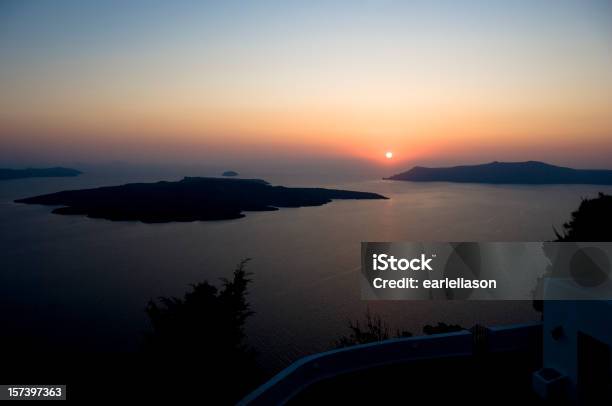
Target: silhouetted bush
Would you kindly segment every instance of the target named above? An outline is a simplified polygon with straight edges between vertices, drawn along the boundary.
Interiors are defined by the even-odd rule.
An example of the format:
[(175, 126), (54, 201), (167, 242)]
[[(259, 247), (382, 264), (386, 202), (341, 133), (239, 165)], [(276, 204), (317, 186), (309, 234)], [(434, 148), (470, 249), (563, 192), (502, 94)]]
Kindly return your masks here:
[(578, 209), (571, 213), (571, 220), (563, 225), (563, 230), (562, 235), (555, 230), (557, 241), (570, 241), (599, 242), (612, 241), (612, 196), (600, 193), (597, 198), (589, 199), (583, 199)]
[(351, 331), (349, 335), (343, 336), (336, 340), (334, 344), (336, 348), (339, 348), (368, 343), (386, 340), (392, 338), (411, 337), (412, 333), (405, 331), (396, 330), (394, 335), (391, 334), (391, 330), (386, 322), (378, 315), (372, 315), (368, 309), (366, 312), (366, 317), (365, 325), (362, 326), (359, 320), (353, 321), (355, 322), (349, 320), (349, 328)]
[[(601, 193), (599, 193), (598, 197), (590, 199), (586, 198), (582, 200), (577, 210), (571, 213), (571, 220), (563, 224), (563, 230), (560, 234), (555, 228), (556, 241), (561, 242), (601, 242), (612, 241), (612, 200), (612, 196)], [(532, 303), (534, 309), (539, 312), (543, 312), (543, 301), (540, 299), (534, 299)], [(550, 276), (550, 272), (548, 272), (539, 278), (536, 288), (536, 292), (542, 290), (544, 278)], [(546, 244), (544, 248), (546, 252)]]
[(447, 324), (443, 322), (438, 322), (438, 324), (434, 326), (430, 325), (425, 325), (423, 328), (423, 333), (427, 335), (438, 334), (448, 333), (461, 331), (466, 329), (460, 325), (454, 324)]
[(204, 395), (209, 399), (219, 399), (228, 402), (238, 400), (258, 383), (259, 375), (256, 367), (254, 350), (247, 345), (244, 328), (246, 320), (253, 314), (247, 301), (248, 286), (251, 282), (250, 274), (244, 270), (247, 260), (243, 260), (238, 266), (231, 280), (223, 279), (220, 290), (206, 281), (191, 285), (191, 291), (187, 292), (182, 299), (174, 297), (162, 297), (155, 301), (150, 301), (146, 308), (152, 327), (152, 332), (145, 337), (145, 351), (160, 362), (161, 369), (169, 369), (168, 380), (190, 379), (198, 381), (199, 388), (205, 389)]
[[(372, 315), (368, 309), (365, 316), (365, 324), (363, 325), (357, 320), (353, 322), (349, 320), (349, 328), (351, 331), (349, 335), (343, 336), (336, 340), (334, 344), (335, 348), (341, 348), (356, 345), (382, 341), (393, 338), (402, 338), (414, 336), (411, 332), (397, 329), (393, 335), (388, 324), (380, 315)], [(443, 322), (438, 322), (437, 325), (425, 325), (422, 330), (425, 335), (440, 334), (465, 330), (465, 328), (456, 324), (447, 324)]]

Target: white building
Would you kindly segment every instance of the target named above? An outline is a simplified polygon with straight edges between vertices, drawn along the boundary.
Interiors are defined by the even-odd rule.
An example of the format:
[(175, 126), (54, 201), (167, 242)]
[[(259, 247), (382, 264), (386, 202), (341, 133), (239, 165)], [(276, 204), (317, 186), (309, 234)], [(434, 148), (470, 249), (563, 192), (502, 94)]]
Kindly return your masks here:
[[(597, 300), (545, 300), (544, 305), (543, 342), (543, 369), (533, 375), (533, 389), (543, 397), (568, 399), (581, 404), (612, 404), (612, 302)], [(548, 288), (554, 289), (562, 297), (581, 297), (580, 288), (570, 281), (554, 280)]]

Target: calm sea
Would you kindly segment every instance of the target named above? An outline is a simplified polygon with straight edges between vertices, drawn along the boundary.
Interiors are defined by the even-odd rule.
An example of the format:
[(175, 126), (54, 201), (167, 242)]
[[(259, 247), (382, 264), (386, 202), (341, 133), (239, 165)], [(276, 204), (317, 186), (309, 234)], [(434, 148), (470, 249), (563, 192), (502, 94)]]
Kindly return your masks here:
[(162, 295), (182, 295), (190, 283), (230, 276), (235, 265), (243, 258), (252, 258), (248, 269), (254, 273), (250, 301), (256, 314), (248, 325), (249, 341), (259, 350), (261, 363), (272, 370), (282, 367), (301, 356), (329, 348), (332, 342), (347, 331), (348, 320), (363, 318), (367, 309), (386, 318), (391, 327), (420, 333), (423, 325), (440, 321), (464, 325), (512, 323), (538, 319), (528, 302), (363, 302), (359, 295), (360, 241), (540, 241), (554, 238), (553, 227), (560, 228), (583, 197), (595, 196), (599, 191), (612, 193), (612, 187), (578, 185), (566, 186), (494, 186), (471, 184), (394, 182), (379, 180), (343, 182), (267, 177), (272, 182), (289, 186), (316, 185), (382, 193), (391, 200), (337, 201), (323, 206), (246, 214), (246, 218), (228, 221), (156, 224), (117, 222), (51, 214), (49, 207), (15, 204), (14, 199), (61, 190), (163, 179), (144, 176), (112, 176), (85, 174), (77, 178), (30, 179), (0, 182), (0, 322), (3, 339), (28, 340), (40, 350), (130, 351), (136, 349), (148, 326), (144, 308), (148, 300)]

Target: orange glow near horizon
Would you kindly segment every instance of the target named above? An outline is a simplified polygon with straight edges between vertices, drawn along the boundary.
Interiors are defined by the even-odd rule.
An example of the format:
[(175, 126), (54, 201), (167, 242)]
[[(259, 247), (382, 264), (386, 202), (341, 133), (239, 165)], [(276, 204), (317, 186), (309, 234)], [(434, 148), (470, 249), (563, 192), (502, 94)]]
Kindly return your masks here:
[[(106, 10), (93, 12), (115, 23), (113, 30), (95, 18), (83, 25), (81, 19), (92, 10), (47, 9), (42, 5), (28, 7), (24, 14), (38, 23), (9, 25), (0, 41), (5, 56), (0, 74), (0, 161), (16, 156), (34, 156), (137, 160), (185, 160), (222, 159), (219, 153), (239, 157), (315, 156), (358, 159), (386, 167), (439, 159), (447, 161), (533, 159), (603, 165), (612, 154), (612, 19), (596, 4), (585, 1), (564, 5), (510, 7), (503, 5), (431, 5), (413, 9), (408, 6), (338, 4), (300, 8), (288, 5), (271, 9), (259, 4), (238, 10), (200, 4), (188, 13), (181, 9), (165, 19), (167, 10)], [(162, 21), (161, 30), (152, 29), (151, 21)], [(392, 160), (384, 155), (392, 149)]]

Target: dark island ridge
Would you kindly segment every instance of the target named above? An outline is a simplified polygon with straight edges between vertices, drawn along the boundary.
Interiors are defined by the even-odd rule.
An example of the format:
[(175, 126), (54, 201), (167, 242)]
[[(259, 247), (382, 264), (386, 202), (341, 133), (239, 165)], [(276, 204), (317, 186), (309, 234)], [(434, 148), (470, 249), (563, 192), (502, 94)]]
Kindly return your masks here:
[(38, 168), (16, 169), (0, 168), (0, 180), (4, 180), (39, 177), (71, 177), (80, 175), (82, 172), (75, 169), (59, 167), (55, 167), (51, 168)]
[(66, 191), (17, 200), (18, 203), (65, 206), (52, 210), (57, 214), (75, 214), (117, 221), (126, 221), (133, 220), (148, 223), (156, 223), (178, 221), (205, 221), (235, 219), (244, 217), (243, 211), (271, 211), (280, 208), (311, 206), (319, 206), (330, 202), (334, 199), (388, 199), (381, 195), (374, 193), (318, 188), (294, 188), (279, 186), (272, 186), (264, 180), (193, 177), (186, 177), (180, 181), (173, 182), (163, 181), (152, 183), (137, 183), (101, 188)]
[(492, 162), (487, 164), (432, 168), (417, 166), (405, 172), (397, 174), (384, 179), (420, 182), (449, 182), (472, 183), (505, 184), (589, 184), (612, 185), (612, 170), (576, 169), (556, 166), (536, 161), (528, 161), (526, 162)]

